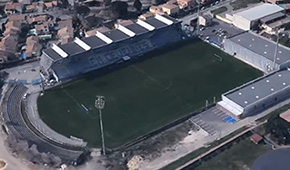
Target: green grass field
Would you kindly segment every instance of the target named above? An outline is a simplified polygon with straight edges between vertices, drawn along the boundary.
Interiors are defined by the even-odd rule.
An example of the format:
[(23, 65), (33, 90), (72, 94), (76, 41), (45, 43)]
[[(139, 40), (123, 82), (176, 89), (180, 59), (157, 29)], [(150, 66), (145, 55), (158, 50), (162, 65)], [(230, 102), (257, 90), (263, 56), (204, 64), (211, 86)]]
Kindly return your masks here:
[(238, 143), (233, 145), (230, 149), (226, 150), (215, 157), (203, 163), (194, 170), (243, 170), (250, 169), (255, 160), (260, 156), (266, 152), (271, 150), (271, 147), (261, 144), (257, 145), (252, 142), (251, 142), (249, 138), (246, 139)]
[[(257, 77), (262, 75), (261, 72), (239, 61), (217, 49), (201, 41), (188, 43), (180, 47), (176, 47), (164, 53), (155, 54), (146, 60), (112, 72), (100, 77), (79, 80), (71, 83), (62, 88), (59, 87), (46, 92), (44, 96), (39, 99), (38, 105), (41, 118), (53, 129), (67, 136), (73, 135), (88, 141), (90, 146), (97, 147), (101, 145), (98, 115), (97, 111), (94, 107), (94, 100), (96, 95), (104, 95), (106, 98), (106, 105), (103, 111), (103, 118), (105, 133), (105, 138), (107, 146), (112, 148), (116, 147), (153, 130), (204, 106), (207, 99), (211, 101), (214, 95), (218, 100), (221, 94), (233, 88)], [(222, 57), (222, 61), (215, 57), (215, 55)], [(88, 113), (84, 108), (84, 106), (89, 109)]]

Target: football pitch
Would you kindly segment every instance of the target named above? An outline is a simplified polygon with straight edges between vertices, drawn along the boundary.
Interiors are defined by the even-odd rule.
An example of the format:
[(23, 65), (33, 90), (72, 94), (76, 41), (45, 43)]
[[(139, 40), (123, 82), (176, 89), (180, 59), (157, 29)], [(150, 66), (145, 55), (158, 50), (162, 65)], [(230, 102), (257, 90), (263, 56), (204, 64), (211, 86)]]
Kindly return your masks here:
[(214, 96), (218, 101), (222, 93), (262, 75), (263, 73), (226, 54), (220, 50), (200, 41), (195, 41), (183, 45), (179, 47), (174, 47), (168, 48), (162, 52), (151, 53), (149, 58), (101, 76), (90, 77), (72, 82), (63, 86), (52, 89), (45, 92), (44, 96), (40, 97), (38, 103), (38, 109), (41, 117), (46, 124), (56, 131), (69, 137), (70, 135), (81, 138), (88, 142), (91, 147), (99, 147), (101, 143), (98, 113), (94, 106), (94, 100), (96, 95), (104, 95), (106, 99), (105, 107), (102, 111), (106, 145), (111, 148), (119, 146), (131, 140), (136, 138), (205, 106), (207, 99), (211, 104)]

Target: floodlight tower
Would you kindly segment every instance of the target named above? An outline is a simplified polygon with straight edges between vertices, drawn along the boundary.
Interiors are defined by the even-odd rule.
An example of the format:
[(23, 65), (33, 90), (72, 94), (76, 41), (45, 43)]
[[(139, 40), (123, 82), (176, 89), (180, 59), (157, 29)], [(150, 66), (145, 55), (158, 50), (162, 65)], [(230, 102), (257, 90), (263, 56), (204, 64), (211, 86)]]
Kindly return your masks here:
[(274, 58), (273, 62), (272, 71), (274, 71), (275, 70), (275, 66), (277, 58), (277, 53), (279, 44), (279, 40), (280, 38), (279, 33), (283, 32), (284, 31), (283, 27), (282, 29), (278, 29), (275, 31), (277, 38), (275, 49), (274, 54)]
[(102, 145), (103, 155), (106, 155), (105, 144), (104, 137), (104, 133), (102, 119), (102, 112), (101, 112), (105, 105), (105, 97), (103, 96), (98, 96), (97, 94), (95, 101), (95, 106), (98, 110), (99, 114), (100, 124), (101, 131)]
[(200, 9), (200, 0), (196, 0), (198, 10), (197, 13), (197, 36), (199, 36), (199, 23)]

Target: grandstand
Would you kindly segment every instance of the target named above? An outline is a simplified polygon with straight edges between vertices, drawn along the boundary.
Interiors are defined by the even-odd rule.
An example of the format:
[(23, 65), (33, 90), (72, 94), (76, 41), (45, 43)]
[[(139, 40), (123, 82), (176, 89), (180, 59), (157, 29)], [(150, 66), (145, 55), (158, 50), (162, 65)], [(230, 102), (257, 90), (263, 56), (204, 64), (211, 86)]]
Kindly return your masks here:
[[(45, 136), (38, 132), (26, 122), (25, 117), (25, 113), (22, 112), (23, 108), (23, 102), (22, 104), (23, 95), (26, 93), (27, 89), (24, 85), (14, 85), (10, 84), (2, 102), (2, 112), (5, 124), (8, 130), (9, 135), (8, 140), (9, 145), (14, 149), (18, 147), (13, 147), (27, 142), (27, 148), (22, 148), (15, 152), (26, 152), (27, 158), (29, 160), (36, 163), (46, 164), (54, 166), (58, 166), (63, 163), (77, 165), (82, 163), (88, 153), (84, 147), (61, 144), (51, 140)], [(31, 155), (31, 147), (36, 146), (37, 150), (36, 157)]]
[(134, 59), (145, 53), (169, 44), (181, 40), (180, 27), (180, 22), (178, 22), (172, 18), (165, 16), (156, 15), (155, 17), (149, 18), (145, 21), (139, 20), (133, 24), (124, 26), (119, 24), (118, 28), (105, 33), (97, 32), (95, 36), (88, 37), (81, 39), (76, 38), (73, 42), (58, 46), (54, 44), (51, 48), (43, 50), (40, 63), (42, 67), (42, 74), (47, 78), (53, 77), (57, 81), (87, 73), (87, 72), (125, 61), (129, 59)]

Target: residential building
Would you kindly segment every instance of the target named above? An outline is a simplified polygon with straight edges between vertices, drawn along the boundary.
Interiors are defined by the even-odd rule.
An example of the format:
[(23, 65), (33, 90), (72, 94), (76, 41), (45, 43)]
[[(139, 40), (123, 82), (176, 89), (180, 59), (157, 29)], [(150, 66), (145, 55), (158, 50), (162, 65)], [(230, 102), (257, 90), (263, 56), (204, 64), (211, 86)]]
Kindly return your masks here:
[(152, 14), (157, 15), (155, 14), (163, 15), (164, 13), (161, 6), (151, 6), (149, 9), (149, 10)]
[(9, 21), (17, 21), (21, 23), (26, 23), (27, 22), (26, 19), (26, 15), (9, 15), (8, 18)]
[(177, 3), (180, 9), (191, 9), (196, 6), (196, 2), (192, 0), (177, 0)]
[(179, 6), (175, 4), (171, 4), (167, 3), (165, 5), (164, 3), (161, 7), (163, 12), (168, 15), (173, 15), (178, 13), (179, 11)]
[(143, 20), (147, 20), (145, 19), (150, 18), (154, 16), (154, 14), (150, 12), (147, 12), (143, 14), (138, 17), (138, 19)]
[(22, 7), (23, 7), (21, 3), (7, 3), (4, 8), (5, 13), (9, 15), (16, 13), (22, 13)]
[(64, 44), (68, 42), (73, 40), (74, 36), (74, 32), (72, 31), (74, 31), (72, 27), (65, 27), (61, 28), (59, 31), (58, 29), (57, 36), (59, 39), (59, 43)]
[(49, 25), (44, 23), (43, 24), (35, 25), (35, 28), (38, 35), (45, 34), (49, 33)]
[(213, 20), (211, 16), (209, 15), (203, 15), (198, 17), (198, 21), (199, 25), (206, 26), (208, 26), (212, 24), (212, 20)]
[(73, 27), (72, 20), (73, 19), (69, 19), (65, 20), (62, 20), (57, 22), (58, 28), (69, 27)]

